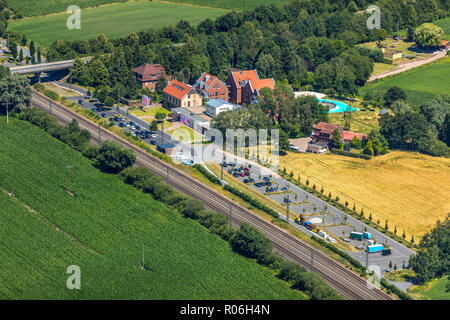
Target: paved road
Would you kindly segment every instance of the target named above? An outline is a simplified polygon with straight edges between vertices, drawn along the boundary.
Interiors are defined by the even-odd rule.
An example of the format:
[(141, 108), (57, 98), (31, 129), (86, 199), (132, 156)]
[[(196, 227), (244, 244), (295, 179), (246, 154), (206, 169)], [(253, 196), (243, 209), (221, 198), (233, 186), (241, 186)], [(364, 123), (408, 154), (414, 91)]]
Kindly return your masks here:
[(424, 59), (416, 60), (409, 62), (405, 63), (398, 68), (393, 70), (389, 71), (376, 75), (371, 76), (368, 81), (369, 82), (379, 79), (387, 77), (392, 75), (401, 73), (406, 71), (423, 65), (444, 57), (447, 53), (447, 49), (443, 51), (439, 51), (435, 52), (432, 56)]

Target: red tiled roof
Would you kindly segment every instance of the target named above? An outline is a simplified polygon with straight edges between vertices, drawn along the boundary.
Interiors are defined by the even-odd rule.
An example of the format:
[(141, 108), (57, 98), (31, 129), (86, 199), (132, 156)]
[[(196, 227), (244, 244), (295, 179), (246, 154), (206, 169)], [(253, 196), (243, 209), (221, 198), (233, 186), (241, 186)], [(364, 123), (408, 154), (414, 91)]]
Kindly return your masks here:
[(247, 80), (248, 81), (258, 81), (259, 79), (258, 74), (257, 76), (256, 70), (247, 70), (245, 71), (238, 71), (232, 72), (232, 74), (236, 83), (237, 87), (237, 88), (241, 88), (240, 82), (243, 81)]
[(180, 100), (190, 91), (192, 87), (186, 84), (175, 79), (173, 79), (163, 91), (167, 94), (172, 96)]
[(326, 122), (320, 122), (313, 128), (319, 130), (323, 133), (332, 134), (334, 130), (339, 126), (335, 124), (324, 123)]
[(352, 132), (348, 131), (343, 131), (343, 139), (347, 141), (351, 141), (355, 135), (356, 135), (359, 140), (362, 140), (364, 136), (365, 137), (367, 138), (367, 136), (363, 134), (359, 133)]
[(144, 81), (157, 80), (158, 78), (161, 74), (165, 74), (165, 69), (159, 64), (154, 64), (146, 63), (133, 69), (133, 72), (141, 75), (142, 79), (140, 80)]
[(270, 79), (252, 80), (251, 83), (253, 90), (258, 89), (256, 90), (260, 90), (263, 88), (267, 87), (273, 90), (274, 88), (275, 90), (275, 85), (274, 80), (270, 78)]
[(449, 41), (445, 40), (442, 40), (441, 46), (442, 44), (442, 46), (446, 46), (448, 43), (449, 45)]

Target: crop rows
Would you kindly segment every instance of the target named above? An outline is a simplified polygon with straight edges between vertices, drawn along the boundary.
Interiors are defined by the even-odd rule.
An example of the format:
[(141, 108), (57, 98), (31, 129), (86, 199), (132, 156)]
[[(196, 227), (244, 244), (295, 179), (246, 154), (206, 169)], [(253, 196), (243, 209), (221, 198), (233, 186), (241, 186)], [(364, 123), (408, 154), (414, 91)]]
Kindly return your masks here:
[[(271, 272), (249, 260), (232, 252), (227, 243), (189, 219), (185, 219), (132, 187), (122, 183), (117, 176), (104, 174), (94, 168), (88, 160), (44, 132), (27, 123), (15, 120), (8, 127), (0, 117), (0, 187), (14, 193), (17, 200), (11, 199), (2, 192), (0, 199), (1, 239), (0, 298), (70, 298), (97, 299), (101, 298), (158, 299), (300, 299), (301, 296), (273, 276)], [(75, 292), (65, 288), (67, 276), (64, 269), (71, 264), (79, 265), (82, 270), (82, 290)], [(74, 165), (71, 171), (71, 187), (74, 197), (65, 191), (68, 173), (65, 165)], [(145, 246), (146, 266), (150, 271), (141, 271), (140, 264), (143, 243)], [(25, 203), (36, 211), (37, 215), (23, 208), (19, 203)], [(65, 232), (57, 231), (56, 226)]]

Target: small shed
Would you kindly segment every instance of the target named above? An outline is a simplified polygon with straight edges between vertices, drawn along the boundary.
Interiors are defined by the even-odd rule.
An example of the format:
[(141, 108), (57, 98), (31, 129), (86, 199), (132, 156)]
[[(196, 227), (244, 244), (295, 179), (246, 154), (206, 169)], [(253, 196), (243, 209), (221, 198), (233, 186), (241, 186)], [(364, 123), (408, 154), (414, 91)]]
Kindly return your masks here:
[(157, 145), (157, 150), (168, 155), (171, 155), (180, 151), (180, 149), (173, 144), (169, 143), (165, 143), (167, 144), (161, 144)]

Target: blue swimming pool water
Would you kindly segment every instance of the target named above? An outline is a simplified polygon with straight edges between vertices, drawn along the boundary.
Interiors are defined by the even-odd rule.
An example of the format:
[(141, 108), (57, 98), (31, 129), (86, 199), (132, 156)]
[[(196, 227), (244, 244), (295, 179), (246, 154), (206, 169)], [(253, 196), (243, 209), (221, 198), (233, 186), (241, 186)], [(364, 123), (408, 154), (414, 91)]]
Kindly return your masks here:
[(359, 109), (357, 108), (352, 107), (345, 103), (339, 101), (324, 99), (318, 99), (319, 102), (322, 102), (331, 103), (335, 105), (336, 105), (336, 107), (332, 109), (329, 110), (328, 113), (337, 113), (347, 111), (359, 111)]

